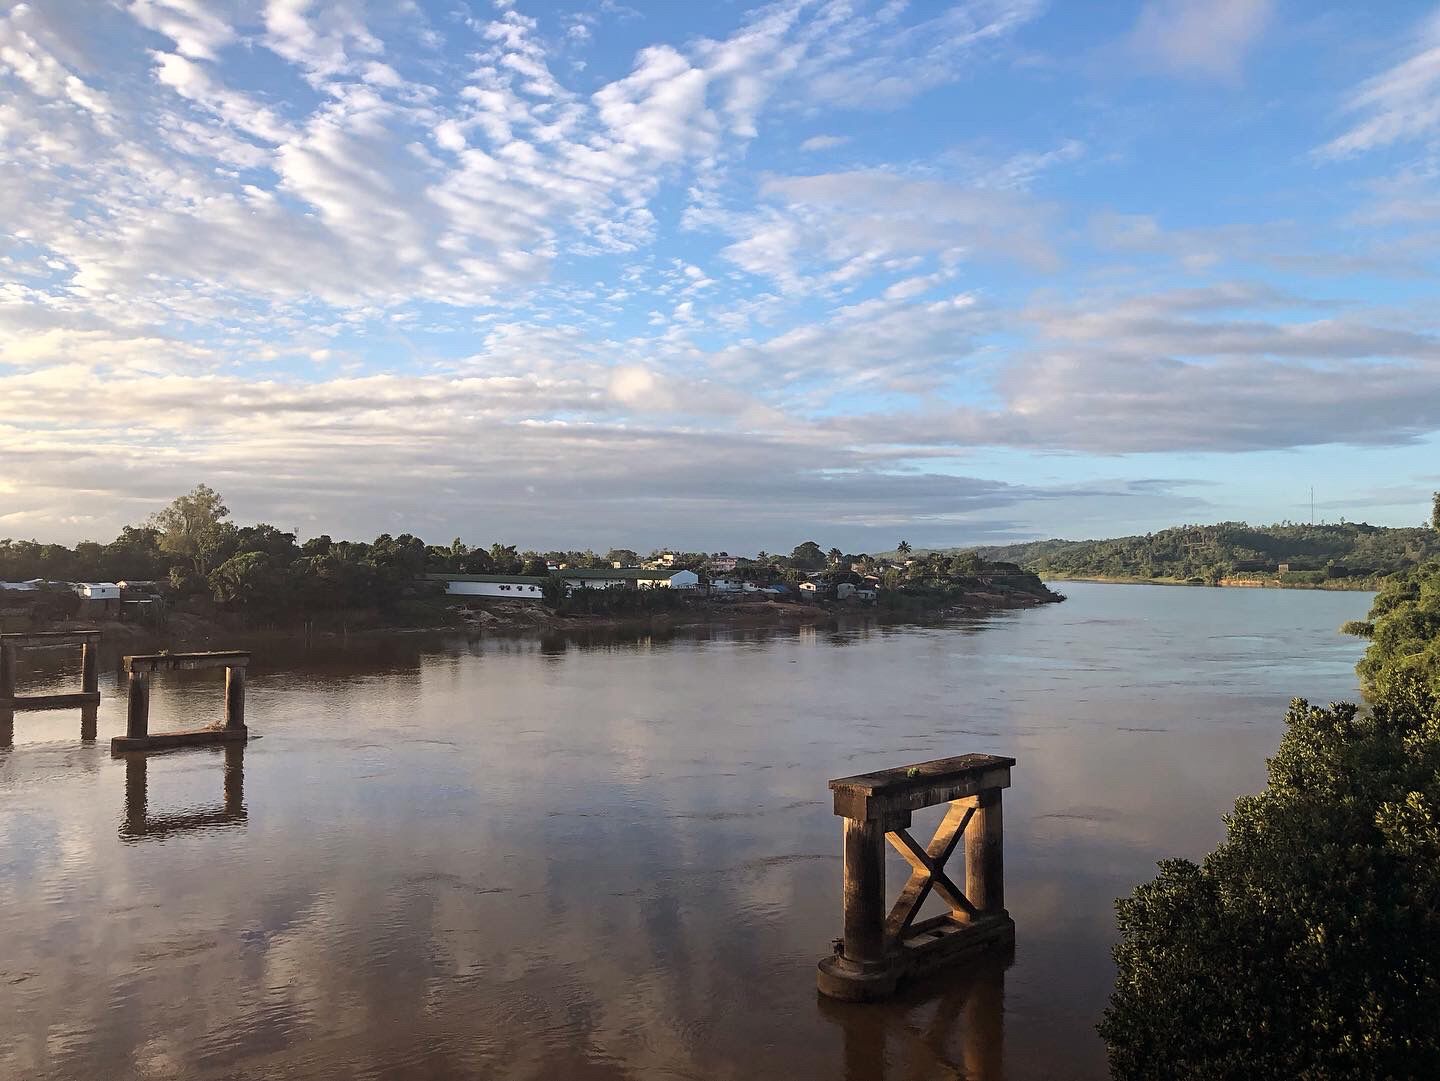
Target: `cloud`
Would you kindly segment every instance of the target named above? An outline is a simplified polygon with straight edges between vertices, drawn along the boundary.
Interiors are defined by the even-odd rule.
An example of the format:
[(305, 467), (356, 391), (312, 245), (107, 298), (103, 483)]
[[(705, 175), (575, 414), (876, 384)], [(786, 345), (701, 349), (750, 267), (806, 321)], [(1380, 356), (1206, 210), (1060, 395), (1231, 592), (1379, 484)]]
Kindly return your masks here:
[(972, 188), (944, 181), (911, 178), (884, 171), (875, 170), (770, 178), (761, 187), (771, 207), (734, 224), (741, 236), (722, 253), (747, 272), (771, 278), (792, 293), (837, 284), (886, 269), (905, 266), (907, 257), (938, 257), (950, 264), (966, 258), (1002, 257), (1043, 269), (1055, 268), (1059, 259), (1047, 235), (1052, 209), (1019, 193)]
[[(1266, 287), (1231, 283), (1222, 286), (1117, 298), (1088, 297), (1057, 306), (1038, 305), (1024, 312), (1037, 337), (994, 373), (995, 406), (929, 407), (919, 416), (880, 415), (831, 421), (853, 441), (882, 440), (928, 446), (984, 445), (1109, 454), (1203, 451), (1228, 453), (1325, 445), (1393, 446), (1416, 442), (1440, 429), (1440, 336), (1367, 324), (1357, 318), (1297, 320), (1293, 310), (1304, 302)], [(1229, 316), (1233, 311), (1284, 313), (1285, 319)]]
[(817, 152), (837, 148), (850, 142), (850, 136), (828, 135), (814, 135), (806, 139), (800, 144), (800, 150), (808, 152)]
[(906, 6), (886, 3), (873, 13), (857, 14), (846, 4), (828, 4), (806, 30), (814, 49), (799, 68), (808, 96), (814, 102), (865, 110), (894, 110), (919, 95), (962, 78), (985, 56), (984, 49), (997, 47), (1043, 11), (1041, 0), (960, 0), (935, 17), (908, 25), (899, 22)]
[(1256, 45), (1270, 24), (1274, 9), (1273, 0), (1147, 0), (1128, 39), (1129, 48), (1147, 65), (1177, 74), (1232, 82), (1238, 79), (1247, 55)]
[(1432, 138), (1440, 127), (1440, 13), (1433, 15), (1418, 29), (1409, 55), (1391, 68), (1367, 80), (1351, 93), (1344, 107), (1345, 112), (1361, 117), (1349, 129), (1317, 150), (1317, 155), (1323, 158), (1344, 158), (1399, 143)]
[(197, 60), (215, 60), (220, 49), (236, 40), (235, 30), (212, 9), (194, 0), (132, 0), (128, 9), (132, 16), (144, 26), (170, 38), (182, 56)]

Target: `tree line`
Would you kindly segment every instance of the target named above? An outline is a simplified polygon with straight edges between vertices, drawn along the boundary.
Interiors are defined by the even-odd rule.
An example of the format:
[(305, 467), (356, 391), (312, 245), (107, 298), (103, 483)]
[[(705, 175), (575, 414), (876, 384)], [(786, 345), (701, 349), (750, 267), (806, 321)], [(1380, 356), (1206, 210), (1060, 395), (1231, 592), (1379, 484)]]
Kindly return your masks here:
[[(157, 581), (176, 602), (205, 598), (253, 623), (279, 625), (372, 612), (386, 620), (403, 623), (436, 614), (418, 583), (429, 573), (549, 576), (551, 567), (592, 568), (640, 565), (643, 557), (634, 549), (535, 552), (502, 542), (472, 546), (457, 538), (448, 545), (432, 545), (409, 533), (383, 534), (368, 542), (333, 539), (327, 534), (300, 542), (295, 534), (265, 523), (236, 526), (221, 495), (203, 483), (154, 514), (144, 524), (127, 526), (109, 543), (85, 541), (73, 546), (0, 538), (0, 581)], [(807, 539), (785, 556), (763, 552), (739, 560), (734, 576), (766, 585), (781, 581), (795, 586), (817, 571), (828, 586), (848, 581), (858, 584), (871, 574), (889, 591), (908, 591), (915, 596), (953, 590), (983, 574), (1018, 572), (1018, 567), (991, 564), (974, 553), (926, 554), (901, 565), (866, 553), (846, 553)], [(674, 598), (629, 598), (612, 589), (605, 596), (565, 599), (552, 582), (545, 593), (549, 606), (579, 612), (644, 609), (675, 603)], [(713, 556), (703, 552), (670, 552), (674, 568), (704, 571)]]
[(1243, 522), (1224, 522), (1211, 525), (1184, 525), (1142, 535), (1096, 540), (1074, 541), (1057, 539), (974, 549), (984, 558), (1014, 561), (1038, 573), (1059, 577), (1100, 577), (1207, 581), (1251, 575), (1276, 576), (1282, 563), (1290, 568), (1281, 580), (1298, 584), (1317, 584), (1340, 579), (1371, 580), (1406, 569), (1440, 553), (1440, 538), (1430, 527), (1376, 527), (1365, 523), (1305, 524), (1288, 522), (1256, 527)]

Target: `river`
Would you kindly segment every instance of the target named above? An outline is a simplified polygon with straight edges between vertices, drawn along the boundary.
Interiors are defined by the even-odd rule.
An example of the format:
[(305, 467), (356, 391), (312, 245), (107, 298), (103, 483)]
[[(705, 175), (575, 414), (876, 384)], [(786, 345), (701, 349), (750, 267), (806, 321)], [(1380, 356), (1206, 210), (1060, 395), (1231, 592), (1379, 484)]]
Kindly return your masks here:
[[(1112, 982), (1113, 900), (1152, 875), (1156, 859), (1201, 856), (1224, 835), (1220, 818), (1237, 795), (1261, 788), (1289, 698), (1353, 699), (1360, 644), (1335, 628), (1366, 613), (1371, 594), (1061, 583), (1067, 603), (941, 626), (693, 633), (647, 638), (423, 640), (256, 646), (248, 698), (252, 740), (241, 755), (201, 749), (153, 756), (142, 768), (111, 757), (107, 740), (125, 726), (113, 661), (104, 664), (98, 743), (79, 741), (79, 713), (17, 714), (13, 749), (0, 751), (0, 1077), (20, 1079), (701, 1079), (1104, 1078), (1104, 1047), (1093, 1032)], [(996, 958), (885, 1006), (838, 1006), (816, 998), (813, 967), (840, 931), (840, 820), (831, 814), (827, 778), (977, 750), (1017, 757), (1005, 804), (1007, 901), (1018, 930), (1013, 958)], [(151, 731), (204, 723), (221, 707), (215, 673), (156, 681)], [(72, 688), (49, 663), (24, 682), (37, 690)]]

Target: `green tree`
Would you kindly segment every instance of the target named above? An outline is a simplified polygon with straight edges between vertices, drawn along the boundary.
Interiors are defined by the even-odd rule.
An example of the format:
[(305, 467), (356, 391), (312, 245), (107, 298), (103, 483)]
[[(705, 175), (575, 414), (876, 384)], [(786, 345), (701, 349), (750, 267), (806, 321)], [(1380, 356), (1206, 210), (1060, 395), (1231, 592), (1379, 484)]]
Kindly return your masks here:
[(189, 561), (195, 572), (202, 576), (206, 574), (227, 541), (229, 511), (219, 494), (201, 483), (189, 494), (178, 497), (168, 506), (150, 517), (149, 525), (159, 533), (158, 544), (162, 551)]
[(489, 555), (494, 574), (518, 574), (522, 568), (522, 561), (514, 545), (506, 545), (496, 542), (490, 548)]
[(1369, 638), (1371, 643), (1357, 666), (1367, 697), (1382, 696), (1393, 684), (1412, 677), (1428, 684), (1440, 693), (1440, 562), (1433, 562), (1387, 578), (1373, 603), (1367, 620), (1347, 622), (1341, 630)]
[(832, 547), (827, 554), (827, 560), (830, 565), (835, 566), (839, 565), (843, 559), (843, 553), (840, 549)]
[(1432, 494), (1432, 506), (1431, 525), (1434, 530), (1440, 533), (1440, 490)]
[(913, 551), (912, 547), (908, 541), (902, 539), (897, 546), (896, 551), (902, 557), (908, 556)]
[(275, 614), (285, 605), (286, 599), (283, 578), (268, 555), (264, 552), (252, 551), (235, 556), (223, 563), (209, 575), (209, 582), (217, 603), (251, 614)]
[(824, 566), (826, 561), (825, 553), (815, 541), (805, 541), (793, 550), (790, 559), (793, 566), (802, 569), (818, 569)]
[(1122, 941), (1113, 950), (1119, 974), (1101, 1028), (1115, 1081), (1170, 1081), (1178, 1079), (1308, 1078), (1323, 1081), (1440, 1077), (1440, 712), (1434, 695), (1414, 680), (1394, 686), (1367, 714), (1347, 703), (1321, 708), (1295, 701), (1263, 794), (1237, 799), (1224, 842), (1198, 865), (1178, 858), (1161, 862), (1159, 876), (1116, 904)]
[(541, 592), (544, 604), (552, 610), (557, 610), (565, 603), (567, 596), (567, 590), (564, 579), (559, 573), (552, 573), (547, 575), (545, 579), (541, 584)]
[(951, 558), (947, 569), (949, 574), (956, 577), (974, 577), (982, 573), (984, 569), (984, 561), (974, 551), (958, 553)]

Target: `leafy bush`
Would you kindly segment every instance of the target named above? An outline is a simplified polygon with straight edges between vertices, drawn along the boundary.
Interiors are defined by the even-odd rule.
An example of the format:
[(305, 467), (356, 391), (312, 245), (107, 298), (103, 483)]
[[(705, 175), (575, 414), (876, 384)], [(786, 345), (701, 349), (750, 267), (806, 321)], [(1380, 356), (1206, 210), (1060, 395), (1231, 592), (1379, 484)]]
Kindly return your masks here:
[(1180, 859), (1163, 861), (1158, 877), (1116, 904), (1123, 940), (1114, 948), (1118, 980), (1099, 1032), (1108, 1041), (1112, 1075), (1121, 1081), (1204, 1079), (1391, 1079), (1440, 1077), (1440, 709), (1431, 690), (1414, 679), (1397, 682), (1366, 715), (1349, 703), (1320, 708), (1295, 700), (1263, 794), (1238, 799), (1223, 843), (1199, 865)]
[(1371, 643), (1357, 668), (1368, 697), (1380, 696), (1397, 683), (1413, 678), (1425, 683), (1436, 693), (1440, 693), (1440, 562), (1433, 562), (1387, 579), (1375, 600), (1367, 621), (1347, 623), (1342, 630), (1369, 638)]

